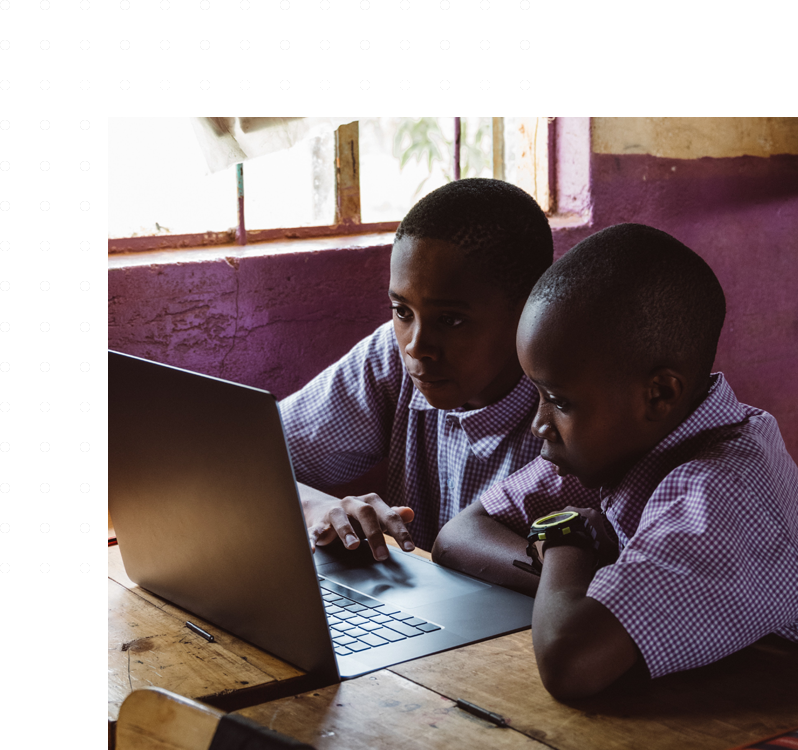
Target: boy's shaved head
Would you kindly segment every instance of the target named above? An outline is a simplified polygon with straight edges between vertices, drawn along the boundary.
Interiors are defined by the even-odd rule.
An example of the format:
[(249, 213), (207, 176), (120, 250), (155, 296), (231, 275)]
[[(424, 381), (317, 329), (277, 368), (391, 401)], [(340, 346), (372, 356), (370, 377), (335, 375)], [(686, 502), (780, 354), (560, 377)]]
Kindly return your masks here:
[(532, 197), (520, 188), (500, 180), (473, 178), (451, 182), (430, 193), (413, 206), (396, 231), (396, 242), (406, 236), (422, 239), (445, 240), (457, 246), (479, 275), (503, 289), (511, 303), (519, 302), (528, 294), (541, 274), (551, 265), (553, 257), (552, 235), (546, 216)]
[(648, 372), (658, 367), (680, 367), (699, 390), (704, 386), (713, 364), (719, 337), (725, 316), (725, 296), (715, 274), (701, 257), (667, 233), (644, 225), (627, 223), (606, 228), (580, 242), (543, 275), (529, 297), (528, 308), (536, 302), (554, 302), (558, 308), (579, 315), (609, 350), (608, 354), (626, 371)]

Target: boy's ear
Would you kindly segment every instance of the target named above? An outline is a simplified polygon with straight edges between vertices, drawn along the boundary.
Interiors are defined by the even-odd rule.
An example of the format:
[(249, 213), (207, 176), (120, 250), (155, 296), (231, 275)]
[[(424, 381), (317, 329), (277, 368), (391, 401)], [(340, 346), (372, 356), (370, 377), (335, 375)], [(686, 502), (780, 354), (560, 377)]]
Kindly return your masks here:
[(686, 385), (686, 378), (680, 373), (670, 368), (656, 368), (649, 376), (647, 390), (646, 416), (651, 421), (662, 421), (666, 419), (677, 409), (681, 407), (687, 392)]

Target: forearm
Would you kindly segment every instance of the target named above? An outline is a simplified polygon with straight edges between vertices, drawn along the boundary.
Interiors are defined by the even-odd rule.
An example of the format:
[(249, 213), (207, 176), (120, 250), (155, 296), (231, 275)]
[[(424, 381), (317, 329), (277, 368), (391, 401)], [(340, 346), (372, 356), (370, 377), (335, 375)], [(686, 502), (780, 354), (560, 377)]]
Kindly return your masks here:
[(564, 546), (550, 549), (546, 552), (532, 620), (533, 640), (541, 672), (545, 672), (547, 658), (557, 660), (560, 650), (567, 651), (583, 645), (585, 638), (590, 639), (590, 633), (584, 631), (588, 618), (584, 616), (581, 610), (591, 578), (591, 559), (589, 553), (575, 547)]
[(593, 575), (593, 560), (590, 552), (573, 546), (550, 547), (546, 553), (532, 617), (533, 643), (539, 670), (545, 687), (558, 699), (577, 698), (595, 694), (613, 682), (633, 665), (637, 657), (637, 650), (626, 632), (612, 613), (586, 594)]
[(539, 580), (537, 576), (513, 566), (513, 560), (529, 561), (526, 554), (526, 540), (487, 514), (478, 500), (445, 525), (438, 536), (432, 550), (432, 557), (436, 562), (489, 582), (498, 584), (531, 596), (535, 594)]

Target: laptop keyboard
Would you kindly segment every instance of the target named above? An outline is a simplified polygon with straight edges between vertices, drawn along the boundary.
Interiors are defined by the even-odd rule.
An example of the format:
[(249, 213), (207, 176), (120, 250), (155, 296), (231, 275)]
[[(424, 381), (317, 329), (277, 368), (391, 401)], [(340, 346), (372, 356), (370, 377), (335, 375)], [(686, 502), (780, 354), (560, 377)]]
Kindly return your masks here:
[(426, 621), (386, 604), (377, 604), (376, 599), (374, 606), (367, 606), (362, 603), (347, 597), (325, 586), (325, 579), (319, 579), (332, 640), (336, 654), (342, 656), (415, 637), (442, 629), (438, 625)]

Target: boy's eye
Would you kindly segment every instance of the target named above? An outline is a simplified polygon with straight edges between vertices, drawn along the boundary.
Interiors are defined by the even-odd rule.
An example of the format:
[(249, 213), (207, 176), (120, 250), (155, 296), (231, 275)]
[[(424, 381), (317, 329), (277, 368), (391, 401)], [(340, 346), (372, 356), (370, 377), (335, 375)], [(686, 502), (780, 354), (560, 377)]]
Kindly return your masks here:
[(545, 395), (544, 399), (547, 403), (551, 403), (556, 408), (561, 411), (565, 410), (568, 405), (567, 401), (549, 395)]
[(391, 308), (396, 317), (401, 320), (407, 320), (411, 318), (412, 314), (409, 309), (403, 306), (399, 305), (392, 305)]
[(440, 315), (440, 321), (445, 325), (449, 327), (457, 327), (463, 323), (463, 318), (453, 315)]

